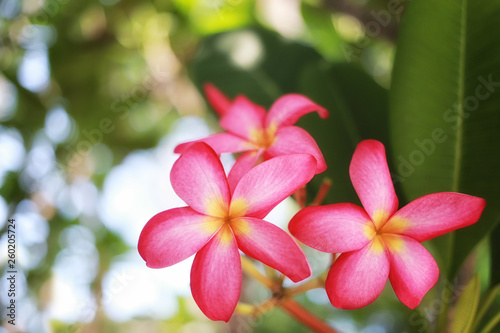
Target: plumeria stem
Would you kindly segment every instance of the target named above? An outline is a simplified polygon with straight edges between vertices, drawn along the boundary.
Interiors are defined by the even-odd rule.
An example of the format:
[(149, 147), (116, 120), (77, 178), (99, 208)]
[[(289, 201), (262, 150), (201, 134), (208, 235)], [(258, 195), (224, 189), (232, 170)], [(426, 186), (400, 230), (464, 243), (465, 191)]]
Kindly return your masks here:
[(238, 302), (237, 306), (236, 307), (235, 312), (242, 315), (253, 315), (255, 311), (255, 306), (250, 304)]
[(264, 265), (264, 270), (267, 277), (274, 281), (276, 281), (278, 279), (278, 275), (276, 271), (272, 268), (266, 265)]
[(337, 333), (337, 331), (331, 327), (326, 324), (304, 308), (298, 303), (294, 300), (290, 298), (287, 298), (279, 305), (295, 318), (302, 323), (306, 325), (315, 332), (320, 333)]
[(235, 311), (241, 315), (245, 315), (249, 316), (258, 317), (264, 314), (275, 307), (277, 305), (277, 301), (273, 298), (273, 299), (268, 300), (261, 303), (257, 305), (253, 305), (245, 303), (241, 303), (241, 302), (238, 303)]
[(315, 198), (311, 204), (311, 206), (318, 206), (322, 204), (326, 196), (332, 185), (332, 183), (331, 179), (327, 178), (325, 178), (322, 182), (322, 183), (318, 192)]
[(307, 291), (318, 288), (323, 288), (325, 284), (325, 279), (327, 271), (325, 273), (300, 285), (297, 286), (286, 290), (287, 295), (294, 295), (306, 292)]
[(277, 305), (277, 301), (273, 298), (264, 302), (263, 302), (255, 307), (255, 310), (254, 315), (261, 315), (272, 309)]
[(253, 307), (250, 305), (242, 303), (238, 303), (237, 310), (239, 313), (254, 316), (262, 314), (274, 307), (277, 303), (300, 322), (306, 325), (314, 331), (320, 333), (336, 333), (337, 331), (327, 325), (318, 318), (309, 312), (288, 296), (309, 290), (324, 285), (324, 279), (325, 273), (318, 277), (305, 283), (301, 286), (287, 290), (282, 287), (283, 278), (274, 281), (260, 272), (254, 265), (251, 260), (244, 256), (241, 256), (242, 269), (245, 273), (254, 278), (273, 292), (274, 297), (258, 306)]
[(274, 281), (263, 274), (255, 267), (251, 260), (244, 256), (241, 256), (241, 263), (243, 271), (250, 276), (254, 278), (268, 288), (272, 290), (274, 290), (276, 286), (276, 284)]
[(282, 286), (285, 278), (285, 276), (286, 275), (280, 274), (278, 278), (278, 281), (281, 286)]

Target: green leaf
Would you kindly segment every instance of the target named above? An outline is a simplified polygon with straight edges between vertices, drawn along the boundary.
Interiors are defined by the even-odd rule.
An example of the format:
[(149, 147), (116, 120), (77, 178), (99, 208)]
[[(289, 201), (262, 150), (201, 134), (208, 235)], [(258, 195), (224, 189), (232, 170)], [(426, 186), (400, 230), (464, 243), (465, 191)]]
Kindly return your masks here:
[(499, 313), (487, 323), (485, 327), (481, 332), (482, 333), (488, 333), (492, 331), (496, 326), (500, 324), (500, 313)]
[(306, 32), (308, 40), (312, 43), (313, 47), (327, 59), (330, 60), (340, 60), (344, 59), (344, 54), (341, 48), (342, 40), (338, 34), (333, 24), (331, 12), (323, 8), (319, 8), (303, 3), (301, 8), (302, 16), (307, 27)]
[(483, 318), (496, 298), (500, 291), (500, 284), (486, 291), (482, 299), (481, 298), (481, 303), (478, 309), (477, 314), (475, 318), (473, 323), (472, 328), (473, 329), (477, 328)]
[(476, 244), (495, 226), (500, 215), (500, 130), (500, 35), (492, 32), (498, 27), (497, 19), (500, 15), (500, 1), (477, 2), (464, 0), (420, 0), (411, 2), (404, 16), (397, 46), (390, 100), (390, 115), (393, 155), (406, 197), (411, 200), (432, 192), (453, 191), (479, 196), (487, 199), (487, 206), (480, 221), (473, 226), (456, 232), (448, 237), (448, 245), (439, 249), (448, 264), (448, 277), (454, 277), (465, 258)]
[(321, 119), (312, 113), (304, 117), (296, 124), (307, 130), (315, 139), (325, 158), (328, 168), (324, 173), (317, 176), (312, 180), (313, 190), (317, 191), (324, 177), (329, 177), (332, 181), (332, 190), (328, 193), (325, 203), (342, 202), (360, 202), (352, 186), (349, 176), (349, 165), (356, 146), (361, 140), (370, 138), (379, 140), (384, 143), (388, 143), (387, 91), (374, 82), (366, 73), (352, 65), (319, 63), (307, 68), (303, 73), (300, 92), (304, 94), (329, 110), (330, 116), (326, 119)]
[(471, 331), (472, 326), (477, 310), (479, 301), (480, 293), (480, 288), (479, 277), (476, 275), (469, 283), (458, 300), (454, 315), (454, 319), (452, 325), (451, 333), (467, 333)]
[(500, 238), (500, 227), (498, 224), (497, 226), (490, 236), (490, 260), (491, 264), (490, 269), (490, 278), (491, 280), (489, 284), (494, 285), (500, 284), (500, 244), (498, 241)]

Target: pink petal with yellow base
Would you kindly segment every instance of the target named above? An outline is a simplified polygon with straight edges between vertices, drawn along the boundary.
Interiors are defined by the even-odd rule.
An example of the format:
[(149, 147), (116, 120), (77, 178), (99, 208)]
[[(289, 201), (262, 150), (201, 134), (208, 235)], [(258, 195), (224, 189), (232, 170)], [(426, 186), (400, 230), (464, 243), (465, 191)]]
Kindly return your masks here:
[(142, 231), (139, 238), (138, 249), (141, 256), (145, 261), (148, 267), (153, 268), (161, 268), (173, 265), (191, 256), (201, 249), (211, 238), (224, 222), (221, 219), (211, 218), (201, 214), (188, 207), (185, 207), (168, 210), (157, 214), (150, 219)]
[[(316, 173), (322, 173), (327, 167), (322, 154), (314, 140), (307, 132), (297, 127), (291, 126), (302, 116), (316, 110), (322, 118), (326, 118), (329, 114), (324, 108), (316, 104), (306, 97), (298, 94), (288, 94), (278, 99), (272, 106), (268, 114), (263, 107), (255, 104), (244, 96), (237, 96), (233, 102), (212, 85), (208, 84), (205, 87), (208, 99), (221, 116), (220, 125), (228, 133), (214, 135), (204, 139), (181, 144), (175, 148), (175, 153), (182, 153), (194, 142), (204, 142), (213, 147), (217, 154), (228, 152), (235, 153), (247, 151), (259, 151), (264, 153), (264, 160), (270, 159), (276, 156), (291, 154), (311, 154), (317, 161)], [(247, 167), (244, 167), (230, 176), (230, 184), (232, 190), (236, 184)], [(249, 161), (245, 158), (241, 162)], [(244, 162), (245, 166), (250, 164)]]
[(230, 132), (249, 140), (253, 138), (258, 132), (262, 131), (266, 115), (266, 111), (264, 108), (253, 103), (250, 100), (243, 96), (238, 96), (233, 102), (228, 112), (221, 118), (220, 123), (221, 127)]
[[(190, 207), (172, 209), (156, 215), (145, 226), (139, 240), (139, 252), (150, 267), (165, 267), (176, 263), (197, 252), (191, 271), (191, 288), (193, 297), (200, 308), (209, 319), (228, 321), (234, 311), (240, 295), (242, 274), (238, 243), (246, 253), (281, 271), (295, 281), (299, 281), (309, 276), (311, 272), (304, 255), (293, 239), (280, 229), (268, 223), (252, 217), (264, 217), (270, 210), (313, 177), (317, 162), (313, 156), (304, 154), (281, 156), (263, 163), (247, 172), (237, 184), (232, 197), (222, 165), (215, 151), (206, 143), (198, 142), (190, 145), (174, 164), (171, 173), (171, 182), (175, 191)], [(237, 233), (237, 242), (232, 230)]]
[(227, 211), (230, 195), (229, 188), (223, 167), (218, 157), (210, 147), (204, 143), (194, 143), (174, 164), (171, 171), (170, 178), (172, 186), (177, 195), (183, 200), (192, 208), (201, 213), (213, 216), (224, 217)]
[(313, 102), (306, 97), (298, 94), (288, 94), (279, 98), (271, 107), (265, 122), (265, 127), (274, 126), (277, 128), (293, 125), (303, 116), (311, 112), (317, 111), (321, 118), (327, 118), (328, 114), (327, 110)]
[(273, 144), (265, 151), (264, 158), (267, 159), (281, 155), (294, 154), (310, 154), (315, 157), (317, 164), (316, 173), (320, 173), (326, 170), (327, 166), (323, 156), (318, 146), (315, 141), (307, 131), (299, 127), (293, 126), (288, 126), (279, 129), (276, 134)]
[(252, 150), (242, 154), (236, 159), (235, 163), (231, 169), (228, 176), (228, 182), (231, 192), (233, 192), (236, 186), (243, 176), (255, 166), (258, 162), (262, 155), (261, 150)]
[(246, 216), (250, 217), (263, 218), (279, 203), (289, 196), (313, 177), (316, 169), (316, 161), (313, 156), (304, 154), (295, 154), (293, 155), (286, 155), (277, 157), (260, 164), (252, 169), (244, 176), (241, 179), (236, 186), (232, 198), (230, 210), (231, 214), (235, 213), (239, 216)]
[(380, 240), (377, 238), (362, 249), (356, 251), (344, 253), (339, 256), (331, 268), (326, 281), (325, 288), (333, 306), (343, 309), (355, 309), (363, 307), (375, 301), (382, 291), (386, 283), (389, 273), (390, 267), (389, 260)]
[(304, 254), (298, 245), (287, 233), (278, 227), (268, 222), (259, 219), (246, 217), (235, 220), (231, 223), (239, 248), (246, 254), (281, 272), (295, 282), (301, 281), (307, 278), (311, 275), (311, 270)]
[(191, 289), (194, 300), (205, 315), (212, 320), (217, 320), (228, 321), (233, 313), (238, 301), (241, 292), (242, 274), (240, 257), (236, 241), (229, 227), (225, 225), (210, 241), (206, 246), (198, 252), (194, 260), (191, 272)]
[(216, 154), (227, 153), (234, 153), (246, 151), (252, 149), (252, 148), (245, 139), (229, 133), (218, 133), (199, 140), (194, 141), (181, 144), (175, 147), (174, 152), (180, 154), (184, 153), (192, 144), (199, 142), (203, 142), (207, 144), (215, 150)]
[[(384, 145), (374, 140), (364, 140), (357, 146), (350, 167), (350, 174), (353, 185), (363, 205), (364, 209), (351, 204), (335, 204), (322, 207), (311, 207), (303, 209), (292, 220), (289, 227), (292, 234), (307, 245), (322, 251), (333, 253), (343, 252), (331, 267), (326, 283), (326, 289), (333, 306), (346, 309), (355, 309), (368, 305), (376, 299), (382, 290), (388, 277), (398, 298), (411, 309), (419, 305), (423, 297), (436, 283), (439, 277), (438, 267), (431, 255), (420, 243), (448, 232), (468, 226), (478, 221), (486, 203), (483, 199), (464, 194), (448, 192), (430, 194), (417, 199), (396, 212), (398, 204), (386, 160)], [(369, 244), (362, 247), (369, 239)]]
[(477, 197), (459, 193), (447, 192), (441, 192), (423, 196), (411, 202), (399, 210), (387, 223), (384, 229), (411, 237), (420, 242), (422, 242), (460, 228), (466, 227), (478, 221), (485, 207), (486, 203), (484, 199)]
[(425, 295), (436, 283), (439, 277), (439, 270), (437, 265), (431, 254), (418, 242), (411, 238), (397, 235), (385, 235), (384, 239), (388, 245), (388, 252), (391, 268), (389, 276), (392, 286), (397, 296), (403, 304), (412, 309), (419, 305), (422, 299)]
[(385, 149), (381, 142), (374, 140), (364, 140), (357, 146), (352, 159), (349, 170), (351, 180), (364, 208), (378, 227), (379, 227), (398, 209), (398, 199), (395, 193), (392, 181), (386, 160)]
[(336, 253), (340, 253), (352, 251), (360, 249), (367, 245), (374, 236), (366, 232), (373, 228), (373, 224), (364, 209), (356, 205), (348, 203), (330, 204), (329, 205), (312, 207), (307, 207), (298, 212), (291, 220), (288, 227), (292, 235), (302, 242), (313, 248), (323, 252)]

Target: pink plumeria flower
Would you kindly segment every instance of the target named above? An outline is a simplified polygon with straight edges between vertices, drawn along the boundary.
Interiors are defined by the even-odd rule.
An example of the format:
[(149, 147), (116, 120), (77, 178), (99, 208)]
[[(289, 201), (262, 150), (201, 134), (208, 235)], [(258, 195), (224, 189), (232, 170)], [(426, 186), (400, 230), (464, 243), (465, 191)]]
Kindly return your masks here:
[[(239, 156), (228, 177), (230, 187), (232, 191), (240, 178), (260, 160), (266, 160), (278, 156), (292, 154), (310, 154), (317, 160), (316, 173), (322, 173), (327, 167), (324, 158), (314, 139), (303, 129), (294, 125), (300, 117), (316, 110), (323, 119), (329, 115), (325, 109), (300, 94), (287, 94), (278, 99), (271, 107), (268, 114), (264, 108), (253, 103), (244, 96), (237, 96), (234, 101), (230, 101), (225, 95), (212, 85), (208, 84), (205, 88), (209, 102), (221, 117), (220, 126), (228, 132), (216, 134), (195, 142), (201, 141), (210, 145), (217, 153), (231, 153), (246, 152)], [(193, 142), (187, 142), (176, 147), (175, 152), (180, 154)]]
[(222, 165), (213, 149), (204, 143), (197, 143), (190, 146), (174, 164), (170, 177), (173, 190), (190, 206), (167, 210), (152, 217), (145, 226), (139, 238), (138, 250), (148, 267), (161, 268), (173, 265), (196, 253), (191, 271), (191, 290), (194, 299), (206, 316), (213, 320), (223, 320), (227, 322), (233, 313), (239, 298), (242, 280), (242, 273), (239, 249), (246, 254), (281, 272), (295, 282), (301, 281), (311, 275), (311, 270), (304, 254), (293, 238), (280, 228), (263, 219), (276, 205), (310, 180), (314, 175), (316, 161), (311, 155), (297, 154), (278, 157), (257, 166), (244, 175), (231, 194)]
[(415, 200), (398, 210), (398, 199), (395, 193), (387, 164), (384, 145), (374, 140), (364, 140), (357, 146), (350, 165), (350, 178), (364, 208), (350, 203), (333, 204), (319, 207), (307, 207), (294, 216), (289, 225), (289, 230), (296, 238), (313, 248), (330, 253), (342, 253), (331, 267), (326, 282), (326, 290), (332, 304), (337, 308), (352, 309), (363, 307), (375, 301), (382, 291), (388, 278), (397, 296), (401, 302), (412, 309), (419, 305), (423, 297), (437, 282), (439, 275), (438, 267), (432, 256), (420, 243), (454, 230), (468, 226), (478, 221), (486, 203), (484, 199), (464, 194), (447, 192), (429, 194)]

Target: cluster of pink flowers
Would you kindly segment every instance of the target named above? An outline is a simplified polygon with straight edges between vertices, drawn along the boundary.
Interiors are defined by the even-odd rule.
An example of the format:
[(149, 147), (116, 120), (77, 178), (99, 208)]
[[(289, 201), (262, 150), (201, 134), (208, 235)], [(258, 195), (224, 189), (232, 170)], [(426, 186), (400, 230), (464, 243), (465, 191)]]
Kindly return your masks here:
[[(173, 265), (196, 254), (191, 271), (191, 287), (193, 298), (206, 316), (213, 320), (229, 320), (237, 304), (241, 292), (242, 271), (239, 251), (277, 270), (295, 282), (309, 278), (312, 273), (306, 257), (296, 241), (282, 229), (264, 220), (267, 214), (279, 203), (326, 169), (325, 160), (314, 139), (304, 130), (294, 125), (301, 116), (316, 110), (322, 119), (328, 116), (327, 110), (301, 95), (289, 94), (277, 99), (268, 112), (241, 95), (232, 101), (211, 85), (206, 85), (207, 98), (221, 118), (220, 125), (226, 132), (213, 135), (204, 139), (179, 145), (175, 151), (181, 155), (172, 168), (170, 179), (174, 190), (189, 206), (164, 211), (151, 218), (140, 235), (138, 249), (149, 268), (161, 268)], [(356, 309), (372, 303), (380, 295), (388, 277), (398, 298), (410, 308), (415, 308), (438, 280), (439, 270), (432, 256), (420, 243), (443, 234), (476, 223), (486, 205), (483, 199), (465, 194), (446, 192), (430, 194), (417, 199), (400, 209), (389, 172), (383, 144), (374, 140), (364, 140), (358, 144), (351, 162), (349, 173), (363, 208), (348, 202), (303, 208), (289, 223), (289, 232), (307, 246), (329, 253), (341, 253), (330, 269), (325, 287), (332, 304), (337, 308)], [(218, 155), (225, 152), (241, 153), (227, 177)]]

